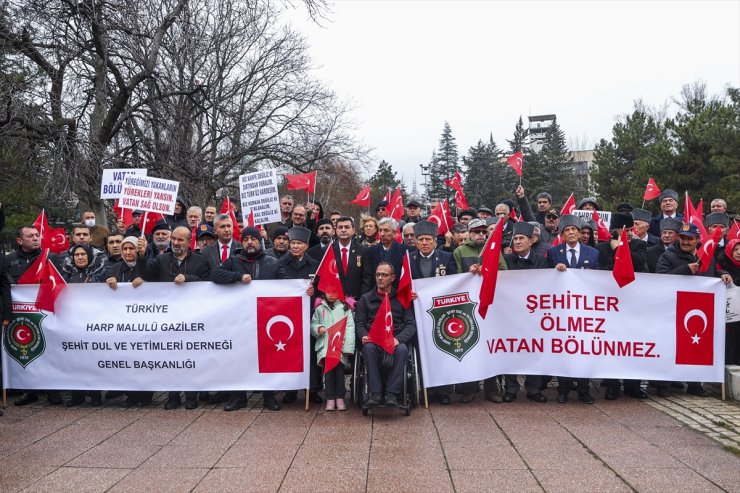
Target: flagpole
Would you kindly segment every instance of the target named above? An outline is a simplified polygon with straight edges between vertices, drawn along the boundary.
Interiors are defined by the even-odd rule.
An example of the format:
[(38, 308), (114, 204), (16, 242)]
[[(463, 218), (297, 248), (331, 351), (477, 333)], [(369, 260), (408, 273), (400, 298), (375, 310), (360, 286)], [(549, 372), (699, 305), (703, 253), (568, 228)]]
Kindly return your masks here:
[(145, 211), (144, 213), (143, 220), (143, 224), (140, 223), (142, 227), (141, 228), (141, 233), (140, 237), (145, 237), (145, 231), (148, 218), (148, 211)]
[(309, 388), (306, 388), (305, 391), (305, 411), (309, 411), (309, 396), (310, 392)]

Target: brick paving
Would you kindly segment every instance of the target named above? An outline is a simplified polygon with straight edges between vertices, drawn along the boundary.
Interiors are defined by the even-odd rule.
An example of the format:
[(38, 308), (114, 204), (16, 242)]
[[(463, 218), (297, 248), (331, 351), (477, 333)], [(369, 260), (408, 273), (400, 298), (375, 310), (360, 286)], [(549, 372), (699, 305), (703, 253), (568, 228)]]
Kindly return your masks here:
[(0, 420), (0, 492), (72, 491), (76, 492), (129, 491), (423, 491), (602, 492), (615, 491), (723, 491), (740, 492), (740, 457), (727, 450), (734, 446), (740, 454), (740, 406), (713, 398), (700, 399), (680, 394), (664, 399), (653, 396), (645, 402), (626, 397), (589, 406), (572, 399), (565, 405), (555, 404), (555, 390), (547, 389), (548, 403), (538, 404), (527, 401), (522, 391), (514, 404), (492, 404), (478, 399), (472, 403), (415, 409), (409, 418), (398, 410), (383, 409), (366, 418), (353, 406), (346, 412), (327, 413), (314, 404), (308, 413), (295, 403), (276, 413), (262, 410), (259, 395), (251, 397), (249, 408), (227, 414), (212, 404), (193, 410), (164, 411), (160, 406), (165, 394), (159, 394), (157, 404), (141, 409), (121, 409), (121, 398), (106, 403), (102, 408), (68, 408), (37, 405), (20, 408), (11, 405)]

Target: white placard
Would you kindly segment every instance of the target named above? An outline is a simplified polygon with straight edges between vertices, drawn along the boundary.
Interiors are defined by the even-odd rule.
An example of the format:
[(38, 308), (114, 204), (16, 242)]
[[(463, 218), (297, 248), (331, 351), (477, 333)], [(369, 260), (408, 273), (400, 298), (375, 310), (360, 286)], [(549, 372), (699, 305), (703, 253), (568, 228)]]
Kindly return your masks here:
[(254, 219), (255, 225), (266, 224), (281, 221), (280, 204), (275, 170), (268, 169), (239, 176), (239, 180), (241, 209), (244, 224), (247, 224), (247, 217), (252, 210), (254, 213)]
[(135, 176), (128, 175), (124, 178), (124, 182), (119, 201), (119, 205), (123, 208), (136, 209), (170, 215), (174, 214), (179, 187), (179, 182), (160, 178)]
[[(593, 210), (573, 210), (572, 214), (581, 218), (585, 221), (588, 220), (593, 220)], [(607, 228), (610, 228), (611, 218), (612, 213), (608, 211), (597, 211), (600, 218), (603, 221)]]
[(126, 175), (147, 176), (148, 170), (145, 168), (138, 168), (134, 169), (104, 169), (102, 175), (101, 190), (100, 195), (101, 199), (117, 199), (120, 197), (123, 186), (124, 179)]

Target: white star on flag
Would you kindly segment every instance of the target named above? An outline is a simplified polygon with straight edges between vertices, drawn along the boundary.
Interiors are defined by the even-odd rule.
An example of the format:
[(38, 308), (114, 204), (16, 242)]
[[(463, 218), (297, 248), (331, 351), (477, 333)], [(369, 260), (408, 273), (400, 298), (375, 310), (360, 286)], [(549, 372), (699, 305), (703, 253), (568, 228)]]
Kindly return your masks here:
[(693, 336), (692, 337), (692, 344), (699, 344), (700, 340), (700, 336), (698, 334)]
[(287, 345), (280, 340), (275, 345), (277, 351), (285, 351), (285, 346)]

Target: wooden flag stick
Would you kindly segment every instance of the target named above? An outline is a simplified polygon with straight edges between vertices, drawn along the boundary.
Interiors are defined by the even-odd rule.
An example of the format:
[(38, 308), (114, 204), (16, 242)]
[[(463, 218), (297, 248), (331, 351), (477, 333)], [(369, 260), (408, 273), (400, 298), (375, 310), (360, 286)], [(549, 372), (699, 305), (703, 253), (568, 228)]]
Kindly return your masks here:
[(309, 398), (310, 392), (309, 388), (306, 388), (305, 393), (305, 411), (308, 411), (309, 409)]
[(429, 405), (428, 398), (427, 389), (425, 386), (423, 389), (424, 397), (425, 410), (426, 409), (428, 409)]

